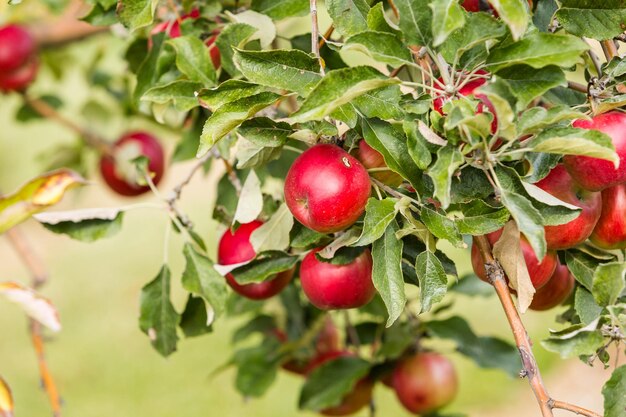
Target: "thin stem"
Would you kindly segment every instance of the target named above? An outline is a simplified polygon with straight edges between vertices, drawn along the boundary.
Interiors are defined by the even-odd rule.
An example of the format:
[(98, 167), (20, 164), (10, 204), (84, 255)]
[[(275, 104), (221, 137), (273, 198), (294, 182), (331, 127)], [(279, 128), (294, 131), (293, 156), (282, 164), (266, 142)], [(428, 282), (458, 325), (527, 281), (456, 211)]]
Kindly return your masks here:
[(303, 150), (292, 146), (286, 145), (285, 146), (284, 144), (283, 149), (291, 151), (296, 153), (301, 154), (304, 152)]
[(616, 46), (612, 39), (607, 40), (601, 41), (601, 44), (603, 51), (604, 54), (608, 63), (609, 62), (615, 57), (618, 56), (618, 51)]
[(388, 0), (390, 6), (397, 20), (399, 17), (399, 11), (393, 0)]
[(168, 204), (180, 198), (183, 188), (188, 185), (191, 180), (196, 173), (214, 154), (208, 151), (207, 153), (197, 160), (197, 161), (187, 175), (172, 191), (172, 196), (168, 200)]
[(335, 28), (332, 24), (327, 30), (319, 41), (319, 48), (321, 49), (325, 44), (327, 39), (330, 39), (335, 29)]
[(394, 69), (389, 75), (390, 78), (393, 78), (397, 76), (400, 71), (404, 68), (405, 68), (406, 64), (404, 64)]
[(572, 89), (573, 90), (587, 94), (588, 94), (588, 87), (585, 85), (571, 81), (568, 81), (568, 88)]
[(319, 37), (319, 30), (317, 12), (317, 0), (310, 0), (311, 29), (311, 45), (312, 51), (318, 59), (320, 66), (320, 71), (322, 75), (326, 75), (320, 54)]
[[(36, 355), (42, 384), (47, 394), (54, 417), (61, 417), (61, 399), (54, 379), (46, 361), (44, 344), (42, 334), (41, 324), (33, 319), (29, 319), (29, 326), (31, 338)], [(46, 268), (41, 260), (30, 245), (19, 228), (15, 227), (6, 232), (6, 236), (13, 247), (24, 264), (30, 271), (32, 278), (32, 286), (35, 290), (46, 283), (48, 279), (48, 273)]]
[(592, 46), (584, 37), (583, 40), (584, 41), (589, 45), (590, 49), (588, 50), (588, 54), (592, 61), (596, 70), (598, 77), (602, 77), (602, 72), (601, 63), (598, 56), (595, 53), (592, 48)]
[(591, 417), (601, 417), (601, 415), (594, 412), (581, 407), (564, 402), (555, 400), (552, 400), (552, 409), (561, 409), (569, 411), (576, 414)]
[(390, 195), (391, 195), (398, 198), (406, 198), (408, 199), (419, 207), (421, 204), (419, 201), (413, 198), (399, 192), (388, 186), (382, 182), (375, 178), (371, 178), (371, 182), (381, 189), (383, 190)]
[(347, 310), (343, 310), (344, 318), (346, 324), (347, 332), (349, 338), (352, 345), (356, 347), (358, 349), (360, 346), (360, 341), (356, 329), (352, 323), (350, 318), (349, 311)]

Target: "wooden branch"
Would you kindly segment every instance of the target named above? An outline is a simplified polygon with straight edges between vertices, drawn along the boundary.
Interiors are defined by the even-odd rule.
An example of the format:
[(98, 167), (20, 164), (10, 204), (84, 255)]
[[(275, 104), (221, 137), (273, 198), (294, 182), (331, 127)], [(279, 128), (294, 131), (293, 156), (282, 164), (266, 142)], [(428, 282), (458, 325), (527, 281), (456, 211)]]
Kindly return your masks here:
[[(45, 351), (42, 333), (41, 324), (30, 318), (29, 328), (34, 349), (37, 356), (38, 364), (42, 385), (47, 394), (54, 417), (61, 417), (61, 398), (54, 379), (51, 373), (45, 358)], [(48, 279), (48, 273), (43, 263), (30, 245), (26, 238), (18, 227), (13, 227), (4, 234), (30, 272), (32, 277), (32, 286), (35, 290), (46, 283)]]
[(616, 46), (612, 39), (608, 39), (610, 40), (605, 40), (601, 42), (602, 49), (606, 58), (607, 62), (611, 61), (614, 57), (618, 56), (618, 51)]
[(320, 71), (322, 75), (326, 75), (325, 74), (324, 66), (320, 54), (319, 35), (319, 31), (317, 11), (317, 0), (310, 0), (311, 29), (311, 49), (317, 58), (319, 62), (320, 66)]
[(31, 98), (27, 94), (23, 94), (24, 102), (32, 108), (43, 117), (49, 119), (53, 120), (78, 134), (85, 143), (99, 152), (104, 155), (111, 154), (112, 150), (111, 145), (99, 136), (75, 123), (61, 114), (54, 108), (44, 101), (39, 99)]
[(587, 86), (576, 82), (570, 81), (568, 81), (568, 88), (572, 89), (573, 90), (587, 94), (588, 94), (588, 88)]
[(554, 407), (567, 410), (590, 417), (601, 417), (600, 415), (577, 406), (553, 400), (549, 395), (545, 387), (535, 358), (532, 351), (531, 342), (511, 296), (505, 274), (501, 266), (493, 257), (490, 244), (485, 236), (475, 236), (474, 242), (481, 254), (487, 276), (494, 287), (504, 310), (520, 354), (523, 368), (519, 376), (527, 377), (541, 410), (542, 417), (552, 417)]
[(399, 11), (393, 0), (389, 0), (389, 4), (393, 12), (396, 19), (399, 19)]
[(327, 30), (319, 41), (319, 48), (321, 49), (324, 45), (326, 42), (326, 40), (330, 38), (334, 32), (335, 28), (332, 24)]

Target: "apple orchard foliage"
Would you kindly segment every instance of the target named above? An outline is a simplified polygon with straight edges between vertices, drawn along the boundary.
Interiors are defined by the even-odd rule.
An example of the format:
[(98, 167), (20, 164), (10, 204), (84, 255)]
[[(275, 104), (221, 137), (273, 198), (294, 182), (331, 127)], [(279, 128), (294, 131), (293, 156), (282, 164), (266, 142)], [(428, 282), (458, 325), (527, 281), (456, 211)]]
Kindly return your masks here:
[[(448, 314), (449, 292), (472, 297), (493, 292), (473, 275), (461, 276), (446, 251), (453, 247), (469, 250), (473, 236), (488, 235), (497, 260), (502, 264), (517, 295), (522, 313), (541, 292), (533, 271), (538, 263), (550, 260), (548, 278), (557, 267), (552, 304), (534, 300), (538, 310), (564, 302), (557, 319), (560, 324), (541, 345), (554, 353), (610, 366), (609, 344), (623, 351), (626, 332), (625, 243), (626, 184), (594, 197), (604, 214), (614, 211), (623, 228), (608, 225), (587, 240), (555, 249), (546, 244), (546, 225), (551, 233), (580, 216), (585, 193), (539, 184), (565, 157), (569, 171), (576, 170), (581, 156), (600, 159), (606, 171), (626, 162), (626, 117), (614, 131), (589, 130), (591, 117), (626, 106), (626, 62), (617, 57), (602, 65), (602, 74), (597, 74), (582, 37), (601, 41), (621, 35), (626, 15), (624, 1), (548, 0), (491, 0), (495, 15), (484, 3), (462, 7), (456, 0), (325, 0), (335, 31), (320, 49), (321, 60), (311, 52), (311, 34), (281, 34), (282, 22), (309, 14), (307, 0), (182, 1), (176, 14), (150, 0), (92, 0), (93, 8), (84, 20), (97, 25), (123, 24), (113, 35), (126, 38), (129, 74), (92, 73), (93, 88), (106, 91), (122, 102), (129, 117), (141, 113), (180, 131), (180, 140), (169, 162), (207, 157), (205, 168), (223, 158), (235, 167), (219, 181), (213, 217), (234, 233), (228, 247), (220, 248), (219, 258), (206, 251), (204, 239), (216, 239), (216, 231), (200, 231), (179, 211), (173, 211), (173, 229), (189, 238), (181, 250), (187, 263), (182, 276), (172, 277), (168, 264), (142, 289), (140, 325), (157, 351), (164, 356), (174, 353), (180, 337), (196, 337), (210, 333), (215, 322), (235, 317), (246, 323), (233, 334), (233, 357), (223, 359), (237, 368), (236, 387), (246, 397), (263, 396), (281, 367), (309, 374), (303, 385), (299, 405), (304, 409), (337, 413), (343, 398), (355, 389), (365, 392), (353, 405), (367, 404), (373, 381), (386, 379), (431, 339), (447, 339), (480, 367), (498, 368), (515, 377), (521, 366), (517, 348), (505, 340), (474, 333), (464, 318)], [(358, 220), (312, 231), (296, 220), (284, 201), (282, 184), (299, 153), (319, 143), (341, 147), (370, 169), (373, 191), (361, 208), (350, 184), (319, 209), (342, 211)], [(310, 365), (328, 350), (318, 348), (327, 315), (309, 302), (300, 285), (300, 276), (317, 286), (315, 270), (320, 264), (326, 277), (370, 265), (375, 297), (366, 296), (350, 314), (350, 323), (339, 312), (330, 313), (340, 329), (330, 351), (346, 349), (353, 353)], [(124, 208), (36, 214), (36, 218), (50, 231), (86, 241), (113, 236), (122, 226)], [(0, 202), (0, 232), (49, 206), (37, 200), (43, 176)], [(626, 367), (619, 367), (604, 388), (606, 417), (624, 416)], [(281, 285), (274, 298), (252, 301), (229, 288), (271, 282), (281, 273)], [(309, 186), (305, 209), (314, 209), (315, 193), (331, 192), (329, 184), (311, 177), (297, 187)], [(177, 311), (170, 301), (170, 285), (181, 285), (190, 294), (184, 311)], [(63, 151), (64, 166), (80, 160), (89, 149), (81, 146)], [(590, 96), (566, 87), (583, 76), (589, 83)], [(446, 404), (455, 393), (433, 393), (433, 408)], [(140, 158), (130, 164), (138, 179), (151, 161)], [(239, 224), (257, 222), (244, 239), (236, 237)], [(348, 64), (344, 50), (361, 53), (361, 65)], [(36, 116), (27, 104), (16, 115), (25, 122)], [(63, 102), (55, 96), (40, 98), (55, 108)], [(331, 302), (311, 299), (318, 306), (337, 306)], [(316, 297), (333, 293), (332, 285)]]

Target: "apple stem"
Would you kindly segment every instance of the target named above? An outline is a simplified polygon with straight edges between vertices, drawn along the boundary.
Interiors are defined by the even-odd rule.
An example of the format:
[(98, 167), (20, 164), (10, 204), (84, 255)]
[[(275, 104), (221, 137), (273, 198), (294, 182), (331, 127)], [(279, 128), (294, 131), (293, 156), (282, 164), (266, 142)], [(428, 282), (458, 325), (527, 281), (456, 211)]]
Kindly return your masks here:
[(399, 11), (393, 0), (388, 0), (388, 2), (396, 19), (399, 19)]
[[(42, 333), (41, 324), (34, 319), (30, 319), (29, 328), (33, 345), (37, 358), (42, 385), (47, 394), (53, 413), (54, 417), (61, 417), (61, 399), (54, 379), (46, 361), (44, 344)], [(14, 227), (7, 231), (6, 235), (12, 247), (13, 247), (24, 264), (30, 272), (32, 277), (32, 288), (37, 289), (46, 283), (49, 275), (45, 266), (32, 247), (24, 235), (18, 227)]]
[(352, 323), (350, 318), (349, 311), (347, 310), (343, 310), (344, 320), (346, 325), (347, 333), (351, 343), (357, 349), (357, 351), (360, 346), (360, 341), (356, 329)]
[(513, 301), (506, 280), (504, 270), (493, 256), (491, 246), (486, 236), (474, 236), (474, 243), (479, 250), (482, 257), (489, 282), (493, 285), (499, 298), (512, 331), (517, 346), (520, 353), (523, 368), (519, 376), (527, 377), (540, 407), (543, 417), (552, 417), (554, 408), (567, 410), (574, 413), (590, 417), (601, 417), (599, 414), (574, 405), (552, 399), (545, 388), (537, 363), (532, 350), (530, 339)]
[(324, 65), (322, 59), (320, 55), (319, 32), (318, 20), (317, 11), (317, 0), (310, 0), (310, 4), (311, 26), (311, 45), (312, 51), (318, 59), (320, 66), (320, 74), (325, 75)]
[(25, 103), (41, 116), (48, 119), (53, 120), (78, 134), (85, 143), (88, 146), (96, 150), (103, 155), (110, 155), (112, 152), (112, 146), (102, 138), (90, 131), (80, 126), (64, 116), (53, 107), (44, 101), (40, 99), (30, 97), (26, 94), (21, 95)]

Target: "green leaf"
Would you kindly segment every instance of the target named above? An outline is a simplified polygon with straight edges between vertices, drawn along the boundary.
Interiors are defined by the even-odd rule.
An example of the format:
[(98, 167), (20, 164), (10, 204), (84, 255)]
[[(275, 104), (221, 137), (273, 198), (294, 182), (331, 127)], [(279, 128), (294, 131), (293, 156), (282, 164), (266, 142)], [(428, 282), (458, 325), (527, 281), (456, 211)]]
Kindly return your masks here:
[(197, 157), (203, 156), (216, 143), (244, 121), (251, 117), (259, 111), (272, 104), (280, 97), (277, 93), (264, 92), (249, 97), (245, 97), (225, 104), (218, 108), (207, 120), (204, 126), (202, 134), (200, 138), (200, 145), (197, 153)]
[(555, 17), (565, 30), (574, 35), (581, 37), (585, 37), (600, 40), (611, 39), (625, 31), (623, 26), (626, 19), (626, 4), (621, 0), (606, 0), (602, 1), (584, 0), (562, 0), (560, 9), (556, 12)]
[(282, 146), (287, 140), (289, 136), (293, 131), (289, 124), (282, 122), (276, 122), (268, 118), (262, 117), (259, 117), (247, 120), (241, 124), (237, 131), (241, 136), (254, 143), (262, 146), (273, 147)]
[(366, 54), (378, 61), (394, 66), (398, 66), (406, 64), (410, 65), (414, 64), (411, 53), (395, 35), (390, 33), (371, 31), (364, 31), (348, 38), (345, 42), (343, 49), (352, 50), (357, 50)]
[(505, 223), (509, 220), (510, 214), (505, 208), (494, 208), (488, 205), (484, 202), (480, 200), (476, 200), (471, 203), (462, 205), (459, 208), (463, 216), (455, 221), (460, 233), (476, 236), (482, 235), (496, 231), (503, 227)]
[(469, 13), (466, 17), (466, 24), (461, 28), (453, 32), (440, 47), (442, 55), (448, 62), (452, 62), (460, 57), (466, 52), (478, 46), (482, 47), (486, 41), (502, 37), (507, 33), (506, 29), (499, 20), (485, 13)]
[(601, 306), (606, 306), (614, 304), (626, 286), (626, 264), (622, 262), (613, 262), (599, 265), (595, 271), (593, 276), (592, 293), (596, 302)]
[(619, 162), (619, 157), (616, 153), (611, 138), (606, 134), (597, 130), (578, 129), (571, 127), (553, 127), (545, 130), (526, 144), (527, 147), (531, 148), (536, 152), (563, 154), (572, 155), (582, 155), (612, 161), (616, 166)]
[(432, 178), (434, 185), (434, 196), (441, 202), (442, 208), (446, 209), (449, 205), (451, 201), (450, 192), (451, 188), (452, 178), (457, 169), (461, 166), (464, 161), (463, 156), (456, 147), (451, 145), (440, 148), (437, 153), (437, 161), (425, 172)]
[(247, 397), (259, 397), (263, 395), (275, 380), (281, 357), (278, 353), (279, 347), (279, 341), (275, 338), (266, 338), (261, 345), (240, 350), (236, 352), (233, 359), (237, 367), (237, 374), (235, 384), (236, 389), (243, 395)]
[(136, 29), (150, 25), (153, 21), (154, 13), (159, 0), (120, 0), (117, 9), (117, 14), (121, 23), (132, 31), (136, 30)]
[(525, 33), (530, 21), (530, 13), (529, 13), (527, 0), (489, 0), (489, 4), (496, 10), (499, 16), (508, 26), (514, 40), (520, 39)]
[(243, 98), (253, 96), (265, 91), (264, 87), (259, 85), (239, 80), (230, 79), (224, 82), (217, 87), (210, 89), (203, 89), (198, 92), (198, 100), (201, 106), (209, 109), (214, 112), (218, 108), (223, 105)]
[(419, 169), (422, 170), (426, 170), (432, 161), (432, 156), (428, 148), (427, 141), (418, 129), (418, 123), (406, 120), (403, 123), (403, 129), (407, 137), (407, 149), (409, 154)]
[(496, 47), (491, 52), (487, 60), (487, 65), (491, 71), (497, 71), (503, 68), (515, 65), (524, 64), (536, 68), (541, 68), (547, 66), (554, 65), (567, 68), (583, 62), (582, 55), (585, 51), (589, 49), (588, 45), (580, 39), (570, 35), (535, 32), (514, 43)]
[(0, 197), (0, 235), (12, 227), (26, 220), (32, 215), (42, 211), (60, 202), (66, 192), (76, 186), (85, 184), (85, 180), (79, 175), (73, 171), (66, 169), (61, 169), (37, 177), (22, 186), (18, 190), (11, 194)]
[(156, 278), (144, 286), (141, 291), (139, 324), (142, 331), (149, 336), (152, 345), (162, 356), (168, 356), (176, 350), (176, 345), (178, 340), (177, 331), (177, 327), (180, 317), (174, 308), (170, 300), (170, 271), (168, 265), (163, 265)]
[(363, 31), (367, 30), (367, 17), (370, 9), (366, 0), (326, 0), (326, 8), (338, 33), (346, 37)]
[(509, 67), (497, 73), (498, 78), (503, 79), (509, 87), (511, 92), (517, 100), (516, 109), (519, 112), (523, 110), (535, 99), (554, 87), (567, 85), (567, 81), (564, 73), (559, 67), (553, 66), (549, 66), (539, 69), (535, 69), (525, 65), (516, 65), (518, 66)]
[(252, 82), (269, 87), (293, 91), (303, 96), (308, 95), (314, 87), (321, 79), (319, 61), (312, 55), (295, 49), (289, 50), (249, 51), (235, 49), (234, 63), (244, 76)]
[(341, 106), (352, 101), (355, 98), (371, 90), (389, 85), (398, 83), (398, 80), (390, 79), (371, 67), (360, 66), (335, 70), (328, 73), (315, 87), (303, 103), (299, 110), (290, 116), (290, 122), (302, 122), (312, 120), (320, 120), (330, 114)]
[(387, 122), (377, 119), (362, 119), (362, 125), (363, 137), (370, 146), (383, 155), (386, 165), (392, 170), (408, 180), (419, 192), (423, 187), (421, 173), (411, 158), (407, 146), (407, 140), (402, 130)]
[(440, 321), (434, 320), (428, 321), (426, 324), (428, 332), (436, 337), (440, 338), (453, 340), (457, 345), (457, 350), (470, 358), (478, 365), (483, 368), (499, 368), (506, 372), (513, 377), (518, 376), (521, 363), (518, 350), (512, 345), (498, 338), (486, 337), (480, 337), (475, 335), (468, 323), (463, 318), (456, 316)]
[(375, 31), (382, 32), (386, 32), (398, 35), (401, 35), (401, 32), (394, 28), (395, 24), (390, 23), (385, 12), (385, 8), (383, 3), (376, 3), (370, 10), (367, 17), (367, 24), (369, 29)]
[(195, 295), (200, 296), (208, 302), (212, 310), (213, 315), (209, 317), (207, 323), (210, 323), (224, 312), (228, 292), (226, 283), (223, 277), (214, 269), (213, 264), (208, 258), (195, 250), (191, 244), (187, 243), (182, 250), (186, 261), (186, 265), (182, 277), (182, 284), (184, 289)]
[(585, 287), (588, 291), (592, 291), (594, 273), (599, 263), (594, 259), (580, 252), (571, 252), (567, 251), (565, 257), (568, 268), (578, 282)]
[(390, 223), (393, 221), (397, 212), (396, 205), (397, 200), (391, 198), (387, 198), (380, 200), (372, 197), (368, 199), (365, 211), (365, 216), (362, 233), (357, 242), (352, 245), (357, 246), (364, 246), (368, 245), (382, 237)]
[(287, 249), (289, 245), (289, 234), (294, 222), (291, 214), (286, 204), (284, 202), (267, 222), (252, 232), (250, 238), (250, 242), (256, 253), (260, 253), (266, 251), (275, 250), (279, 251)]
[(280, 20), (288, 17), (305, 15), (309, 10), (309, 2), (306, 0), (252, 0), (251, 9), (268, 16), (274, 20)]
[(604, 339), (600, 331), (581, 331), (570, 337), (563, 338), (552, 336), (548, 339), (541, 341), (541, 345), (547, 350), (551, 352), (558, 353), (563, 358), (585, 355), (590, 355), (595, 353), (595, 351), (604, 345)]
[(439, 259), (431, 251), (425, 251), (417, 256), (415, 267), (417, 276), (419, 281), (420, 293), (421, 313), (430, 311), (432, 305), (441, 301), (444, 297), (447, 291), (447, 285), (448, 279)]
[(518, 191), (521, 184), (521, 180), (515, 171), (509, 168), (497, 167), (495, 172), (501, 187), (499, 191), (502, 203), (509, 211), (517, 224), (518, 228), (524, 235), (532, 247), (535, 253), (540, 261), (545, 255), (547, 250), (543, 225), (544, 220), (541, 214), (533, 205), (527, 196), (519, 193)]
[[(44, 118), (41, 114), (34, 109), (29, 103), (23, 103), (18, 109), (15, 115), (15, 120), (22, 122), (28, 122), (32, 120), (40, 120)], [(35, 98), (40, 101), (42, 101), (51, 107), (56, 110), (60, 109), (64, 104), (62, 100), (58, 97), (54, 95), (45, 94)]]
[(136, 77), (137, 81), (133, 95), (135, 106), (138, 106), (141, 98), (144, 94), (146, 92), (155, 85), (157, 81), (162, 74), (163, 69), (159, 59), (164, 45), (165, 32), (151, 36), (152, 42), (152, 46), (145, 58), (141, 63), (136, 72)]
[(582, 286), (578, 286), (576, 290), (574, 304), (575, 310), (583, 324), (587, 325), (591, 323), (599, 317), (602, 311), (602, 307), (598, 306), (595, 301), (592, 294)]
[(455, 222), (451, 219), (425, 206), (421, 208), (421, 219), (433, 235), (440, 239), (443, 239), (448, 241), (456, 247), (466, 247), (466, 245), (463, 241)]
[(258, 40), (262, 49), (268, 49), (276, 38), (276, 27), (273, 21), (267, 16), (252, 10), (244, 10), (242, 11), (238, 11), (237, 14), (227, 13), (232, 20), (238, 23), (248, 24), (256, 29), (256, 32), (248, 39), (249, 41)]
[(261, 167), (273, 160), (280, 158), (282, 151), (282, 147), (272, 147), (250, 141), (243, 137), (238, 140), (236, 159), (237, 157), (237, 169), (254, 168)]
[(283, 252), (266, 252), (263, 256), (245, 265), (235, 269), (232, 272), (237, 283), (242, 284), (257, 283), (265, 281), (273, 277), (278, 273), (292, 269), (298, 261), (298, 257), (288, 255)]
[(47, 229), (55, 233), (60, 233), (65, 234), (74, 239), (85, 242), (92, 242), (104, 238), (113, 236), (121, 230), (123, 215), (124, 213), (118, 210), (105, 210), (99, 213), (99, 210), (83, 210), (85, 211), (63, 212), (50, 212), (37, 214), (33, 216)]
[(159, 104), (166, 104), (171, 102), (175, 109), (182, 112), (188, 111), (200, 105), (194, 94), (202, 88), (202, 84), (197, 82), (185, 80), (177, 80), (166, 84), (156, 85), (145, 92), (141, 98), (142, 101), (147, 101)]
[(623, 416), (626, 405), (626, 365), (622, 365), (614, 370), (612, 376), (605, 384), (602, 390), (602, 393), (604, 397), (604, 417), (618, 417)]
[(372, 274), (374, 285), (383, 299), (389, 315), (387, 322), (387, 327), (391, 326), (398, 318), (401, 314), (406, 303), (406, 298), (404, 290), (404, 283), (402, 271), (402, 256), (403, 244), (402, 240), (397, 240), (395, 234), (399, 229), (397, 222), (393, 220), (385, 232), (382, 238), (375, 241), (372, 246), (373, 268)]
[(180, 320), (179, 326), (186, 337), (197, 337), (212, 332), (212, 327), (206, 324), (209, 320), (205, 303), (201, 298), (195, 297), (190, 294)]
[(225, 26), (216, 39), (215, 44), (218, 48), (220, 52), (221, 64), (222, 68), (229, 74), (234, 77), (240, 75), (239, 71), (236, 67), (233, 61), (233, 56), (234, 54), (233, 47), (240, 48), (257, 32), (257, 28), (245, 23), (232, 23)]
[(433, 15), (432, 20), (433, 46), (438, 46), (444, 42), (451, 33), (464, 26), (465, 22), (465, 15), (461, 6), (456, 0), (435, 0), (428, 5), (432, 10)]
[(241, 224), (249, 223), (255, 220), (259, 216), (263, 209), (263, 195), (261, 189), (261, 183), (254, 170), (251, 169), (243, 185), (239, 198), (233, 219), (233, 223), (238, 222)]
[(399, 86), (395, 85), (384, 87), (370, 91), (356, 98), (352, 101), (352, 105), (357, 108), (359, 112), (368, 118), (393, 119), (402, 119), (405, 113), (400, 104), (402, 94)]
[(314, 411), (320, 411), (340, 404), (345, 395), (352, 391), (359, 380), (366, 376), (371, 366), (367, 361), (353, 356), (344, 356), (324, 363), (313, 371), (307, 378), (300, 394), (299, 403), (299, 408)]
[(528, 109), (523, 112), (519, 119), (518, 126), (521, 133), (531, 133), (539, 131), (563, 121), (569, 121), (577, 119), (586, 119), (588, 116), (570, 108), (569, 106), (558, 105), (547, 109), (539, 106)]
[(429, 6), (429, 0), (396, 0), (395, 3), (400, 14), (399, 25), (400, 29), (406, 41), (409, 45), (415, 45), (426, 46), (430, 44), (432, 40), (432, 32), (431, 28), (432, 16), (432, 11)]
[(211, 59), (209, 51), (203, 41), (193, 36), (182, 36), (177, 38), (169, 40), (166, 44), (172, 47), (176, 53), (176, 65), (179, 70), (191, 80), (202, 84), (207, 87), (211, 87), (216, 85), (217, 75)]

